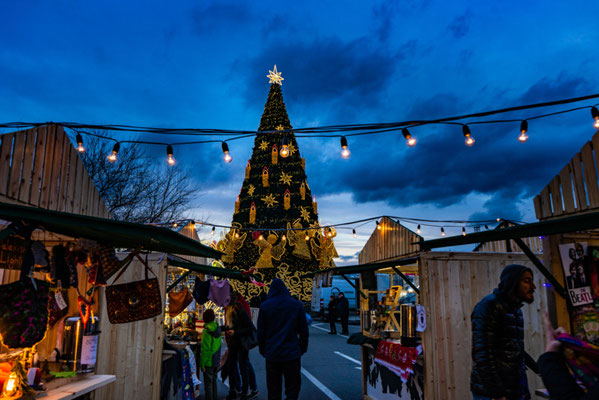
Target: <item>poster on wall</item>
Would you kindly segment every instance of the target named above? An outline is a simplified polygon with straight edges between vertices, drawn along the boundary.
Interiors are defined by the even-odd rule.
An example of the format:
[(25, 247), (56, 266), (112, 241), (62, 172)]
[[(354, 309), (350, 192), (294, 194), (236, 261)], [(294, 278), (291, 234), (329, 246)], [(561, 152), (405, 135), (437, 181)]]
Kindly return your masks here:
[(559, 249), (566, 283), (566, 287), (571, 304), (575, 307), (593, 303), (591, 291), (590, 280), (588, 274), (589, 267), (587, 264), (589, 263), (587, 255), (587, 243), (581, 242), (576, 243), (560, 244)]

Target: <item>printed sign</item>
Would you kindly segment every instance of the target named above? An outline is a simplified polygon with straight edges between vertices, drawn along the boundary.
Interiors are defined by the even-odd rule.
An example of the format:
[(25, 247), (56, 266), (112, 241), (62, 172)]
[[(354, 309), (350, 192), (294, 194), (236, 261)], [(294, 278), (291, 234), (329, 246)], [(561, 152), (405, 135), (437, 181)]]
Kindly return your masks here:
[(417, 319), (417, 324), (416, 331), (419, 332), (423, 332), (426, 328), (426, 318), (425, 309), (423, 305), (416, 305)]
[(80, 363), (83, 365), (92, 365), (96, 363), (97, 347), (98, 339), (98, 335), (91, 335), (87, 336), (85, 334), (82, 338), (82, 342), (81, 359)]
[(5, 269), (20, 270), (22, 265), (23, 260), (23, 256), (26, 250), (25, 245), (25, 240), (21, 239), (17, 237), (10, 237), (0, 241), (0, 268)]
[(558, 245), (563, 268), (568, 296), (573, 307), (593, 303), (588, 272), (587, 243), (571, 243)]

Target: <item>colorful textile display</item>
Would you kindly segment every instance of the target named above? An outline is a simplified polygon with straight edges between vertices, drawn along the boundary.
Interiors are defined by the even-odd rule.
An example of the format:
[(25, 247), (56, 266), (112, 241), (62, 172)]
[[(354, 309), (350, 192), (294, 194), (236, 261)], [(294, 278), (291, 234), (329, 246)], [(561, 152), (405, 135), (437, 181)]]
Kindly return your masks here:
[(216, 305), (220, 307), (224, 307), (229, 304), (230, 300), (230, 284), (228, 280), (220, 280), (210, 279), (210, 292), (209, 297)]
[(194, 288), (193, 292), (193, 296), (197, 304), (201, 305), (205, 303), (209, 300), (210, 288), (210, 281), (203, 281), (198, 277), (196, 275)]
[(407, 382), (409, 376), (414, 373), (413, 367), (417, 360), (417, 358), (422, 352), (422, 346), (420, 345), (416, 347), (405, 347), (398, 343), (382, 340), (381, 340), (378, 345), (375, 358), (375, 362), (385, 366), (401, 378), (402, 382)]
[(583, 341), (567, 334), (560, 334), (557, 339), (564, 345), (564, 354), (571, 369), (577, 378), (587, 387), (591, 387), (599, 381), (599, 347)]

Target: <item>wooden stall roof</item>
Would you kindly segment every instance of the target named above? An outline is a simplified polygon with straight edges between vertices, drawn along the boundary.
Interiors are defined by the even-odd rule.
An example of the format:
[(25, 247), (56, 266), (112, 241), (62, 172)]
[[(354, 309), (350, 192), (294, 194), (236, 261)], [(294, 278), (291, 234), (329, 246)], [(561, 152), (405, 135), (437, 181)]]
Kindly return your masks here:
[(0, 135), (0, 201), (33, 206), (52, 210), (99, 217), (110, 218), (110, 214), (70, 139), (60, 125), (50, 124)]
[[(512, 238), (507, 240), (502, 240), (487, 242), (481, 242), (472, 250), (475, 252), (522, 252)], [(543, 247), (542, 240), (537, 236), (525, 238), (522, 241), (535, 253), (543, 253)], [(516, 226), (517, 224), (511, 221), (504, 220), (493, 229), (497, 230), (512, 226)]]
[(397, 259), (381, 262), (362, 264), (340, 267), (330, 268), (308, 273), (301, 276), (303, 278), (312, 277), (318, 273), (323, 273), (332, 271), (334, 275), (346, 275), (379, 270), (385, 268), (395, 267), (399, 266), (410, 265), (418, 261), (419, 256), (413, 256), (411, 257), (397, 258)]
[(599, 209), (599, 190), (597, 169), (597, 162), (599, 162), (599, 131), (593, 135), (591, 140), (584, 144), (580, 152), (578, 152), (534, 199), (536, 217), (540, 220), (544, 220), (571, 214), (578, 213)]
[(497, 230), (471, 233), (464, 236), (462, 235), (424, 241), (419, 242), (422, 250), (476, 243), (539, 236), (544, 236), (554, 234), (558, 234), (582, 231), (599, 228), (599, 211), (595, 211), (588, 213), (551, 219), (539, 222), (519, 225)]
[(359, 263), (364, 264), (410, 256), (418, 253), (419, 248), (417, 243), (423, 238), (399, 223), (386, 216), (381, 218), (378, 225), (362, 249), (359, 254)]
[(21, 221), (27, 224), (39, 227), (49, 231), (73, 237), (80, 237), (94, 240), (106, 245), (122, 248), (140, 248), (151, 251), (157, 251), (175, 254), (191, 255), (219, 259), (223, 253), (210, 247), (206, 246), (195, 240), (182, 235), (167, 228), (95, 217), (55, 211), (0, 202), (0, 219), (15, 222)]

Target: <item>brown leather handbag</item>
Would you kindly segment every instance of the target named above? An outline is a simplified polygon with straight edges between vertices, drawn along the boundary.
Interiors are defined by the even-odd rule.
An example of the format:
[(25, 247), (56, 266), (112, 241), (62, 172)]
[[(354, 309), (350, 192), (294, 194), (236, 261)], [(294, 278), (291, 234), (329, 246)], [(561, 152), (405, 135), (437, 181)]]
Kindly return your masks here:
[[(128, 266), (124, 267), (117, 276), (111, 286), (106, 287), (105, 291), (107, 308), (107, 312), (110, 323), (115, 324), (132, 322), (151, 318), (159, 315), (162, 311), (162, 300), (158, 280), (154, 272), (148, 267), (147, 262), (143, 262), (145, 269), (145, 279), (143, 280), (120, 284), (115, 285), (114, 282), (119, 279)], [(154, 274), (155, 278), (148, 279), (148, 270)]]
[(175, 317), (179, 314), (193, 301), (193, 297), (187, 287), (183, 287), (182, 291), (178, 292), (171, 291), (168, 295), (169, 303), (169, 314), (171, 317)]

